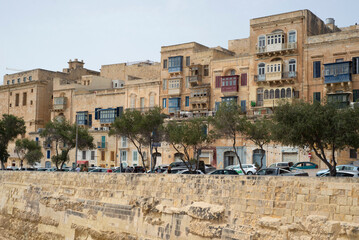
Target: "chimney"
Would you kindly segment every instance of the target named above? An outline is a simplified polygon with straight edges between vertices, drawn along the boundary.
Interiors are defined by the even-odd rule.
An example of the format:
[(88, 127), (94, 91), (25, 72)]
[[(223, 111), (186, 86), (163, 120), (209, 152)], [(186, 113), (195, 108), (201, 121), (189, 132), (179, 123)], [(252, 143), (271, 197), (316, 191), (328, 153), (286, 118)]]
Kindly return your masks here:
[(69, 69), (72, 69), (83, 68), (84, 64), (83, 60), (79, 61), (76, 57), (73, 62), (72, 60), (71, 62), (71, 58), (68, 63), (69, 65)]
[(337, 30), (336, 29), (335, 22), (334, 18), (327, 18), (326, 21), (326, 26), (332, 30), (333, 31)]

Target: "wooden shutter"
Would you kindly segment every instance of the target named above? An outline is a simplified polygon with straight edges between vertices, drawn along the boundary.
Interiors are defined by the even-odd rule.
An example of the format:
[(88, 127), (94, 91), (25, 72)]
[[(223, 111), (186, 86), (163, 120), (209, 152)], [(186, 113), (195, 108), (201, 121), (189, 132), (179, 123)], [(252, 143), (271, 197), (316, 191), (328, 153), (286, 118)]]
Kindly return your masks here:
[(358, 64), (359, 64), (358, 60), (359, 58), (357, 57), (353, 57), (352, 60), (352, 73), (354, 74), (358, 74)]
[(314, 62), (313, 63), (313, 78), (317, 78), (321, 77), (321, 63), (320, 61), (316, 61)]
[(216, 80), (215, 85), (216, 88), (220, 88), (221, 86), (221, 76), (216, 76)]
[(242, 75), (241, 73), (241, 86), (246, 86), (247, 84), (247, 73), (243, 73)]

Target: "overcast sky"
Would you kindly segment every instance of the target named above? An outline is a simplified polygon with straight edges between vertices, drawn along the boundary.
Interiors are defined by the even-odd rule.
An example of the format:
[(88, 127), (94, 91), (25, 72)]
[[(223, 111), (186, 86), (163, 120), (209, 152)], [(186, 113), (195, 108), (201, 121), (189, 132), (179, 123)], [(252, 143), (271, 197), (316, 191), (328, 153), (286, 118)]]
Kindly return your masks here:
[(99, 70), (101, 65), (149, 59), (155, 61), (160, 61), (160, 47), (164, 45), (170, 45), (194, 41), (210, 47), (221, 46), (227, 48), (227, 42), (232, 39), (245, 38), (249, 36), (249, 19), (302, 9), (309, 9), (323, 20), (329, 17), (334, 18), (339, 27), (352, 25), (359, 21), (359, 0), (328, 0), (324, 1), (314, 0), (180, 0), (29, 0), (0, 0), (0, 76), (16, 72), (5, 69), (9, 68), (27, 70), (38, 68), (59, 71), (67, 67), (67, 60), (77, 58), (84, 61), (87, 69)]

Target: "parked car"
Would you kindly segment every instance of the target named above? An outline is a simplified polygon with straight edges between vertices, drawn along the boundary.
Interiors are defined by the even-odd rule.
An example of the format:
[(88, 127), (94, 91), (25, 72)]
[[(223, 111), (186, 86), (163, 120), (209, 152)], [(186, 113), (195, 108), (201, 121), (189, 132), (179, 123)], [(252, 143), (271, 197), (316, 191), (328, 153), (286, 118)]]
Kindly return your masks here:
[(179, 171), (175, 174), (199, 174), (203, 175), (205, 173), (201, 172), (203, 171), (197, 170), (191, 172), (187, 169), (185, 170)]
[(38, 168), (37, 171), (47, 171), (49, 169), (47, 168)]
[(106, 168), (96, 168), (89, 171), (90, 172), (107, 172), (108, 169)]
[(208, 173), (213, 171), (217, 169), (216, 168), (209, 164), (205, 164), (205, 173)]
[[(171, 174), (176, 174), (176, 173), (181, 171), (188, 170), (188, 168), (186, 167), (173, 167), (175, 168), (171, 168)], [(162, 173), (166, 174), (168, 173), (168, 168), (167, 170)]]
[[(359, 172), (357, 171), (340, 171), (342, 170), (338, 171), (337, 172), (335, 177), (355, 177), (355, 178), (359, 177)], [(328, 172), (323, 173), (320, 177), (331, 177), (330, 174), (329, 170)]]
[[(339, 171), (355, 171), (359, 172), (359, 168), (358, 166), (350, 165), (338, 165), (337, 167), (336, 165), (336, 170)], [(324, 169), (326, 170), (321, 170), (316, 173), (316, 176), (320, 176), (325, 173), (329, 172), (329, 169)]]
[(255, 174), (258, 175), (266, 175), (283, 176), (309, 176), (309, 174), (303, 171), (298, 170), (294, 171), (290, 171), (282, 168), (276, 167), (272, 167), (274, 168), (265, 168), (260, 170)]
[(239, 175), (237, 171), (236, 170), (228, 169), (218, 169), (220, 170), (215, 170), (211, 172), (207, 173), (210, 175)]
[(280, 168), (288, 170), (289, 170), (291, 169), (289, 168), (293, 166), (293, 162), (279, 162), (271, 164), (268, 168)]
[[(256, 173), (257, 169), (255, 165), (253, 164), (242, 164), (242, 167), (246, 173), (246, 174), (251, 175)], [(229, 165), (231, 166), (227, 166), (225, 169), (233, 170), (237, 171), (238, 174), (243, 174), (242, 169), (241, 170), (240, 165)]]
[(314, 169), (318, 168), (318, 165), (314, 163), (310, 162), (298, 162), (294, 164), (291, 168), (291, 169), (295, 168), (300, 169)]

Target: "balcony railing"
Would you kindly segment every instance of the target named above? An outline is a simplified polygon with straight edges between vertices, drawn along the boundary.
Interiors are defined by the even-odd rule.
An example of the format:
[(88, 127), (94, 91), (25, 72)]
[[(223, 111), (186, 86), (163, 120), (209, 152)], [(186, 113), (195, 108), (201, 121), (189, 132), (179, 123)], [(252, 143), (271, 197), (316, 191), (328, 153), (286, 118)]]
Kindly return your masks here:
[(257, 47), (257, 54), (270, 53), (281, 51), (284, 51), (297, 49), (297, 42), (289, 42), (285, 43), (271, 44), (265, 46)]
[(97, 142), (97, 148), (100, 149), (106, 149), (108, 147), (108, 143), (106, 142)]
[(297, 72), (293, 72), (294, 71), (290, 72), (280, 72), (268, 73), (261, 75), (255, 75), (254, 77), (254, 81), (257, 82), (273, 81), (280, 80), (292, 79), (297, 77)]
[(349, 82), (352, 80), (351, 71), (351, 62), (340, 62), (336, 63), (324, 64), (325, 68), (324, 83), (327, 84), (336, 83)]

